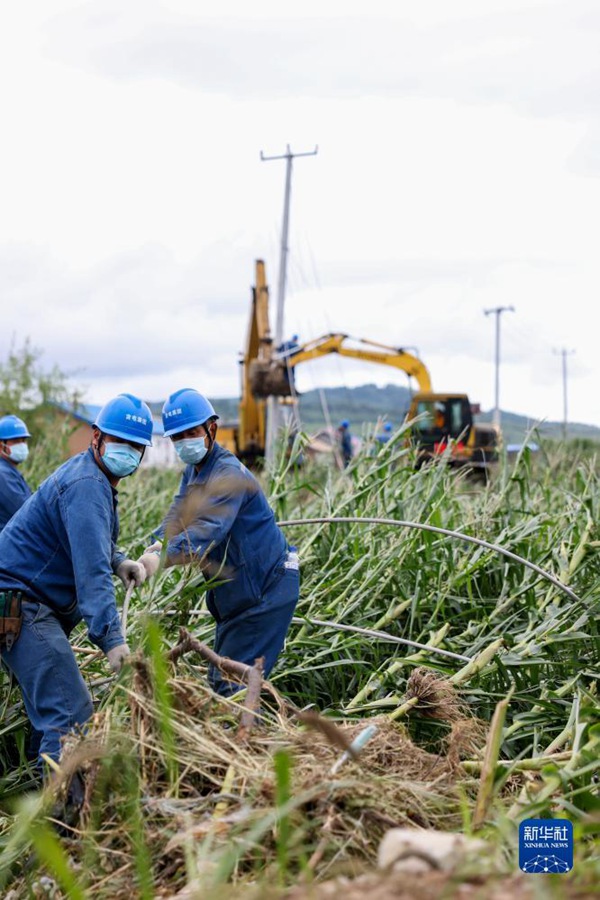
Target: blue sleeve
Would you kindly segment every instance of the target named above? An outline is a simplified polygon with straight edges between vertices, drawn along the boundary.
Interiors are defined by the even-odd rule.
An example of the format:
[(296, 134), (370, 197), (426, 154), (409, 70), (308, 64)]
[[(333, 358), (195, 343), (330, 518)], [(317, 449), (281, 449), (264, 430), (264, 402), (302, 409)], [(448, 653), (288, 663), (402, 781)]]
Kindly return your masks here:
[(117, 549), (113, 542), (112, 546), (111, 569), (116, 575), (117, 568), (127, 557), (126, 553)]
[(119, 534), (119, 519), (117, 511), (115, 509), (112, 522), (111, 543), (111, 566), (113, 573), (116, 573), (119, 566), (127, 557), (126, 553), (121, 550), (117, 547), (117, 542)]
[(221, 472), (202, 484), (190, 487), (184, 497), (176, 505), (176, 514), (167, 525), (165, 532), (168, 538), (167, 556), (177, 558), (186, 557), (190, 558), (202, 556), (211, 544), (217, 546), (227, 537), (249, 492), (255, 490), (254, 486), (244, 478), (240, 471), (232, 468)]
[(112, 564), (113, 544), (111, 527), (113, 516), (112, 499), (99, 480), (92, 478), (75, 481), (60, 496), (61, 513), (69, 545), (78, 605), (87, 626), (90, 639), (105, 653), (113, 647), (124, 643), (115, 598), (115, 591), (112, 579)]
[(5, 471), (3, 466), (3, 471), (0, 477), (0, 504), (2, 508), (3, 516), (8, 521), (14, 514), (25, 502), (31, 495), (31, 490), (22, 475), (15, 469), (12, 471)]

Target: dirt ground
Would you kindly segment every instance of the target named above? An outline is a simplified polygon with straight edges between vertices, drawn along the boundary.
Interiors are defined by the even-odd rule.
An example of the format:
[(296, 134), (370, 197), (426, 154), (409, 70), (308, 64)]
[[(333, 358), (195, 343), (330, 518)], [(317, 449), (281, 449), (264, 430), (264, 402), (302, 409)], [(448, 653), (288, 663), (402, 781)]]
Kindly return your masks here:
[(563, 899), (568, 900), (586, 900), (600, 897), (600, 887), (579, 885), (573, 880), (561, 880), (563, 876), (530, 876), (518, 875), (484, 879), (458, 883), (446, 874), (436, 872), (417, 876), (406, 873), (381, 874), (377, 873), (362, 875), (355, 879), (338, 878), (315, 886), (295, 888), (281, 896), (281, 900), (329, 900), (334, 897), (343, 900), (547, 900)]
[[(210, 895), (210, 900), (597, 900), (600, 896), (600, 888), (589, 880), (585, 883), (575, 877), (565, 877), (558, 875), (526, 875), (520, 874), (474, 878), (469, 880), (456, 880), (449, 873), (435, 872), (423, 874), (387, 873), (372, 871), (353, 878), (341, 876), (315, 885), (299, 886), (283, 891), (274, 886), (270, 889), (264, 886), (228, 888)], [(207, 893), (200, 891), (196, 893), (185, 891), (169, 897), (169, 900), (207, 900)]]

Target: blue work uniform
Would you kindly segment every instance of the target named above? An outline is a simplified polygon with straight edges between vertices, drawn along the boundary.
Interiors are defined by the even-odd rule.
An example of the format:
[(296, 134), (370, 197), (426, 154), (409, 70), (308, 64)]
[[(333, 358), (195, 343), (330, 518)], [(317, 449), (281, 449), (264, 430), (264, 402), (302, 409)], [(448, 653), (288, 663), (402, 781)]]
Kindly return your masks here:
[(298, 352), (300, 348), (297, 340), (292, 339), (281, 343), (276, 349), (276, 354), (277, 352), (279, 358), (284, 358), (292, 355)]
[(78, 667), (68, 637), (73, 627), (84, 618), (90, 638), (104, 653), (124, 642), (117, 610), (112, 576), (126, 555), (116, 550), (119, 529), (116, 491), (95, 461), (90, 448), (70, 459), (49, 476), (14, 516), (0, 535), (0, 591), (21, 591), (23, 596), (23, 622), (20, 634), (10, 650), (1, 649), (2, 660), (18, 681), (29, 718), (34, 728), (42, 733), (40, 752), (58, 760), (60, 753), (60, 738), (74, 727), (83, 725), (93, 713), (92, 700)]
[(0, 533), (18, 509), (22, 506), (32, 493), (25, 479), (15, 464), (0, 456)]
[(350, 432), (347, 428), (340, 428), (340, 444), (344, 465), (348, 465), (352, 457), (352, 440)]
[[(216, 579), (217, 584), (207, 592), (207, 605), (216, 622), (215, 653), (251, 665), (259, 657), (264, 657), (264, 675), (268, 676), (282, 648), (299, 596), (299, 572), (297, 563), (288, 560), (288, 544), (256, 479), (234, 455), (215, 443), (200, 467), (188, 465), (183, 473), (179, 490), (165, 519), (155, 535), (168, 541), (167, 556), (174, 562), (199, 560), (206, 578)], [(236, 689), (212, 668), (209, 676), (215, 690), (225, 695)]]

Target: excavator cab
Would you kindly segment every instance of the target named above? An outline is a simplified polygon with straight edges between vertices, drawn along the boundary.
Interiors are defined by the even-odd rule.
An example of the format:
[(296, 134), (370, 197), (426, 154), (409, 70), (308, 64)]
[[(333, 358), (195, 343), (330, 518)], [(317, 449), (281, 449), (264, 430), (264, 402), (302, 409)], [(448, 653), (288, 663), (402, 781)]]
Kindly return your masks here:
[(473, 423), (470, 404), (466, 395), (417, 395), (413, 399), (409, 417), (417, 419), (414, 425), (419, 444), (425, 448), (434, 450), (442, 442), (447, 444), (449, 439), (457, 442), (468, 443)]
[(444, 453), (445, 461), (454, 468), (466, 467), (473, 474), (477, 474), (487, 481), (491, 465), (497, 462), (501, 439), (499, 431), (495, 425), (475, 424), (473, 418), (473, 408), (465, 394), (437, 394), (421, 392), (413, 396), (407, 418), (415, 420), (413, 424), (413, 438), (418, 448), (418, 466)]

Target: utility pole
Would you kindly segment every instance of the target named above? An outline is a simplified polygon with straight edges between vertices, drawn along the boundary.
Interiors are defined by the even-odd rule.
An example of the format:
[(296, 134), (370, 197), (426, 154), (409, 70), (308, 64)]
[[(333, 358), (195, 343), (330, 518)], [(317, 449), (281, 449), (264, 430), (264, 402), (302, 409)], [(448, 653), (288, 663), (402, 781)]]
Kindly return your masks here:
[(563, 441), (565, 441), (567, 437), (568, 414), (567, 405), (567, 356), (575, 353), (575, 351), (562, 348), (562, 350), (553, 349), (554, 354), (562, 356), (562, 368), (563, 390), (563, 420), (562, 431)]
[(500, 317), (503, 312), (508, 311), (516, 311), (512, 305), (510, 306), (500, 306), (495, 308), (483, 310), (485, 315), (496, 314), (495, 345), (495, 403), (493, 421), (496, 426), (500, 427), (499, 381), (500, 355)]
[[(287, 267), (290, 200), (291, 190), (292, 160), (296, 157), (316, 155), (318, 151), (318, 146), (312, 151), (293, 154), (288, 143), (285, 154), (273, 156), (265, 156), (262, 150), (260, 155), (261, 161), (268, 161), (286, 159), (286, 174), (281, 239), (275, 334), (275, 347), (280, 346), (283, 340), (283, 325)], [(267, 400), (267, 429), (265, 454), (268, 463), (272, 461), (274, 453), (275, 440), (279, 426), (279, 405), (276, 397), (270, 396)]]

